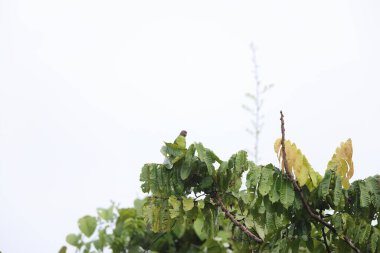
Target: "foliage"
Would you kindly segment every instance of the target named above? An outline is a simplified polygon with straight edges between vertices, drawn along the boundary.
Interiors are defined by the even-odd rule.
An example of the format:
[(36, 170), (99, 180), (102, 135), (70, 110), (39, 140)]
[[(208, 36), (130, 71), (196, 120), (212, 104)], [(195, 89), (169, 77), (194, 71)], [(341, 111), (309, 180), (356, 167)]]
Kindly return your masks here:
[[(314, 170), (296, 145), (289, 141), (285, 142), (286, 159), (291, 173), (302, 191), (306, 204), (285, 172), (282, 159), (280, 169), (271, 164), (265, 165), (258, 165), (248, 160), (246, 151), (239, 151), (224, 162), (212, 151), (199, 143), (193, 143), (187, 149), (168, 143), (161, 149), (168, 163), (164, 164), (148, 163), (143, 166), (140, 177), (142, 191), (151, 195), (142, 200), (136, 201), (135, 208), (119, 208), (114, 205), (107, 209), (98, 209), (98, 217), (85, 216), (78, 221), (81, 233), (68, 235), (65, 241), (82, 252), (102, 252), (107, 248), (115, 252), (143, 252), (149, 250), (153, 252), (248, 252), (256, 251), (265, 252), (349, 252), (355, 249), (346, 242), (350, 242), (359, 250), (365, 252), (380, 252), (380, 216), (380, 175), (348, 183), (353, 173), (352, 144), (350, 139), (340, 145), (332, 157), (323, 176)], [(311, 216), (306, 210), (306, 205), (315, 212), (332, 227), (326, 227)], [(275, 142), (275, 152), (281, 154), (279, 141)], [(245, 177), (245, 187), (242, 187), (242, 177)]]
[[(288, 140), (289, 141), (285, 141), (285, 151), (288, 157), (288, 165), (291, 173), (293, 172), (298, 182), (301, 187), (306, 184), (309, 190), (309, 191), (313, 191), (319, 184), (321, 182), (322, 178), (320, 174), (314, 171), (314, 170), (309, 163), (307, 159), (297, 147), (295, 144)], [(279, 161), (281, 162), (283, 155), (280, 149), (281, 143), (281, 139), (277, 139), (274, 146), (276, 152), (278, 156)], [(283, 161), (281, 165), (283, 173), (285, 169)]]

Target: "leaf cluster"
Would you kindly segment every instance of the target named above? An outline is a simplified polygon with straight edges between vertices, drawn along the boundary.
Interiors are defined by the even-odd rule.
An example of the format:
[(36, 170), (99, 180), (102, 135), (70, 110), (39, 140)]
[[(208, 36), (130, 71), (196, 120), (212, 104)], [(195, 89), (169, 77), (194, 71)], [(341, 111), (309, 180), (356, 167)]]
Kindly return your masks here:
[[(344, 239), (348, 238), (358, 248), (364, 252), (380, 252), (380, 230), (379, 226), (380, 198), (380, 175), (349, 183), (353, 170), (351, 139), (343, 142), (332, 157), (323, 176), (314, 170), (300, 150), (290, 141), (285, 142), (287, 162), (291, 169), (290, 175), (271, 164), (265, 165), (258, 165), (248, 160), (246, 151), (239, 151), (224, 162), (211, 150), (198, 143), (191, 144), (187, 149), (167, 142), (161, 150), (166, 159), (162, 164), (148, 163), (143, 166), (140, 177), (142, 191), (150, 195), (134, 208), (120, 209), (114, 206), (108, 209), (99, 209), (97, 217), (84, 216), (78, 223), (81, 233), (68, 235), (67, 242), (83, 252), (101, 252), (108, 247), (114, 252), (143, 252), (147, 250), (162, 252), (247, 252), (255, 251), (266, 252), (350, 252), (351, 248)], [(299, 194), (295, 189), (289, 176), (294, 177), (302, 191), (307, 205), (332, 227), (328, 229), (309, 215)], [(248, 230), (263, 241), (259, 243), (254, 241), (244, 230)], [(281, 153), (280, 144), (276, 140), (275, 149), (277, 154)], [(245, 188), (241, 184), (245, 176)], [(280, 158), (280, 165), (285, 163)], [(219, 201), (215, 196), (221, 196)]]

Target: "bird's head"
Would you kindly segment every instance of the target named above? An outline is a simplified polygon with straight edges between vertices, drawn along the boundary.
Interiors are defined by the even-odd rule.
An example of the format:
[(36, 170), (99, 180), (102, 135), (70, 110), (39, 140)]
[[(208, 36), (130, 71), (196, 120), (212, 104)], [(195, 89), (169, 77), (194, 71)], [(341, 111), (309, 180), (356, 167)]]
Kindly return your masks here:
[(186, 137), (187, 135), (187, 131), (186, 130), (182, 130), (180, 133), (180, 135)]

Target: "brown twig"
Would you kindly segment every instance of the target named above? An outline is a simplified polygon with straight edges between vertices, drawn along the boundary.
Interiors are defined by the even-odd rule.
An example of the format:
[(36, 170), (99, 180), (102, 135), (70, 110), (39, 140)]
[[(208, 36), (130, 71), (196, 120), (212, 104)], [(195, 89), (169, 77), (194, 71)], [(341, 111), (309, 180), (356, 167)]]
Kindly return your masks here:
[[(325, 231), (325, 227), (323, 226), (321, 230), (322, 230), (322, 234), (324, 242), (326, 249), (327, 252), (330, 253), (331, 253), (331, 251), (328, 245), (327, 240), (326, 234)], [(323, 217), (322, 210), (320, 210), (320, 216), (322, 220)]]
[(310, 206), (308, 204), (305, 198), (302, 190), (288, 168), (288, 165), (286, 157), (285, 146), (285, 132), (283, 115), (282, 111), (280, 111), (281, 115), (281, 130), (282, 134), (281, 145), (282, 161), (284, 165), (285, 171), (288, 177), (291, 181), (295, 190), (299, 193), (301, 200), (303, 204), (310, 216), (311, 216), (318, 221), (331, 230), (335, 231), (335, 229), (332, 225), (321, 219), (318, 215), (314, 213)]
[(194, 201), (198, 200), (197, 199), (206, 195), (206, 193), (204, 193), (200, 195), (195, 195)]
[(235, 225), (239, 227), (239, 229), (243, 232), (250, 238), (259, 243), (263, 243), (265, 241), (258, 236), (254, 234), (244, 225), (238, 221), (236, 219), (227, 209), (224, 204), (221, 198), (218, 193), (219, 192), (214, 192), (213, 194), (213, 198), (220, 207), (225, 214)]
[[(302, 190), (295, 179), (294, 178), (289, 169), (286, 157), (285, 146), (285, 137), (284, 116), (281, 110), (280, 112), (281, 116), (280, 121), (281, 119), (281, 134), (282, 132), (281, 145), (282, 161), (287, 175), (291, 181), (295, 190), (297, 191), (299, 195), (304, 206), (311, 217), (324, 226), (328, 228), (336, 234), (337, 234), (336, 229), (330, 224), (318, 216), (311, 208), (307, 202), (305, 198)], [(352, 242), (347, 236), (342, 237), (350, 247), (356, 252), (360, 252), (360, 251)]]
[(325, 234), (325, 230), (324, 228), (326, 227), (322, 227), (322, 233), (324, 242), (326, 249), (327, 252), (330, 253), (331, 253), (331, 251), (328, 245), (327, 241), (326, 232)]

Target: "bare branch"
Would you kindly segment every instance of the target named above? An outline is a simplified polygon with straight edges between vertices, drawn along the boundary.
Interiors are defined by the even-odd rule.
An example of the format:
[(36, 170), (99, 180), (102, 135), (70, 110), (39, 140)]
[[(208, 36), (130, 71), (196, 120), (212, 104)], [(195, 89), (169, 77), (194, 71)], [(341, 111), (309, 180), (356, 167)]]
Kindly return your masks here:
[(259, 243), (263, 243), (265, 241), (258, 236), (254, 234), (244, 225), (238, 221), (236, 219), (227, 209), (224, 204), (221, 198), (218, 193), (219, 192), (214, 192), (213, 197), (212, 195), (213, 198), (216, 202), (219, 207), (220, 205), (220, 207), (225, 214), (225, 216), (229, 218), (238, 228), (250, 238)]
[(206, 195), (206, 193), (204, 193), (200, 195), (196, 195), (194, 199), (195, 202), (197, 199)]

